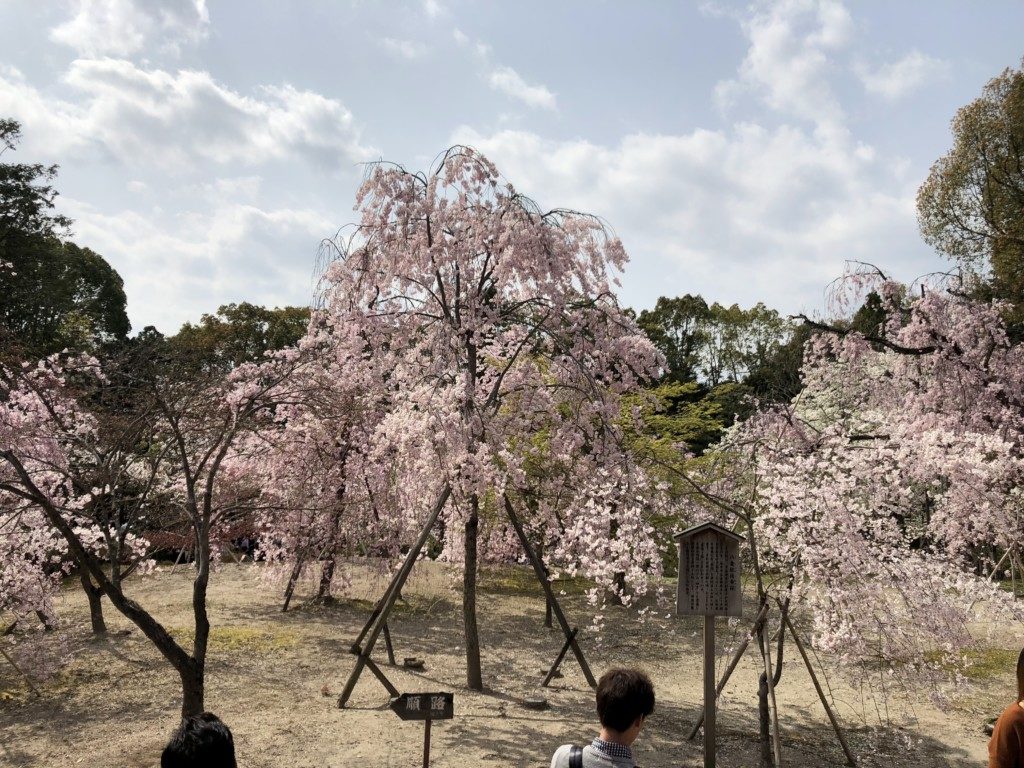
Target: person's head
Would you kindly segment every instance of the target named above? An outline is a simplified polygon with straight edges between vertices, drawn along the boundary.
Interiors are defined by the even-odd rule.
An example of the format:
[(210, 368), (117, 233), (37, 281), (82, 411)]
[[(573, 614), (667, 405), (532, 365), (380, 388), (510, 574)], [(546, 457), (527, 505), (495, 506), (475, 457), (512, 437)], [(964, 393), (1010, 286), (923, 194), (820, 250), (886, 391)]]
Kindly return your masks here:
[(1018, 702), (1024, 701), (1024, 648), (1019, 654), (1016, 668), (1017, 688)]
[(161, 768), (237, 768), (232, 734), (226, 725), (216, 716), (208, 712), (184, 718), (180, 726), (172, 735), (161, 756)]
[(653, 684), (647, 675), (640, 670), (619, 668), (609, 670), (603, 674), (598, 682), (596, 694), (596, 708), (602, 727), (615, 733), (624, 741), (631, 743), (636, 737), (644, 720), (654, 711), (655, 699)]

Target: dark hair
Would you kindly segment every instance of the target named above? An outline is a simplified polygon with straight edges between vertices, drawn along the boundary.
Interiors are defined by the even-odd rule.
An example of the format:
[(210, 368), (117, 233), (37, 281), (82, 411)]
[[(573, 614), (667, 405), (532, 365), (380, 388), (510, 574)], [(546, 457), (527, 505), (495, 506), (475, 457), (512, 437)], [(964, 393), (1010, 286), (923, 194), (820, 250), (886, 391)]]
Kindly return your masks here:
[(1017, 688), (1017, 701), (1019, 702), (1024, 701), (1024, 650), (1023, 648), (1019, 655), (1016, 668)]
[(183, 718), (181, 724), (172, 735), (161, 756), (161, 768), (237, 768), (232, 734), (227, 726), (214, 714), (206, 712)]
[(654, 711), (655, 699), (653, 684), (647, 675), (641, 670), (619, 668), (609, 670), (600, 677), (596, 692), (596, 708), (601, 724), (616, 731), (621, 732), (627, 731), (640, 716), (647, 717)]

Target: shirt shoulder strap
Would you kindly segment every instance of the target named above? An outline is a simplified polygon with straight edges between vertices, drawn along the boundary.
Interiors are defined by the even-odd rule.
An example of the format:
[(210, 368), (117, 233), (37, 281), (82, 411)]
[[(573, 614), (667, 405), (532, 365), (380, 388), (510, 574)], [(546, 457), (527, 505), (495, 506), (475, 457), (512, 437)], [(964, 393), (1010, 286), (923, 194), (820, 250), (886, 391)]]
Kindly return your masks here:
[(569, 768), (582, 768), (583, 748), (577, 745), (572, 745), (569, 754)]

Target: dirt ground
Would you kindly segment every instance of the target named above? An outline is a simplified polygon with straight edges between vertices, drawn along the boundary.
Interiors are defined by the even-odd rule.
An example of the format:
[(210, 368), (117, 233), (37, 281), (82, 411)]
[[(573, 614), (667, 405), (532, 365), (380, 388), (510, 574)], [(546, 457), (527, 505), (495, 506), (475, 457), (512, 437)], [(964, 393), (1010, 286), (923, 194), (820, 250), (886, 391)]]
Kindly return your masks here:
[[(302, 585), (289, 613), (280, 612), (280, 590), (260, 583), (260, 565), (227, 565), (214, 575), (209, 595), (213, 632), (207, 668), (206, 706), (226, 721), (234, 732), (240, 766), (247, 768), (405, 767), (422, 765), (423, 724), (403, 721), (387, 709), (388, 693), (369, 672), (363, 674), (346, 709), (338, 709), (335, 701), (354, 664), (348, 649), (384, 584), (359, 566), (348, 597), (327, 605), (309, 602), (310, 583)], [(478, 766), (547, 766), (553, 749), (564, 742), (587, 743), (594, 733), (593, 695), (571, 653), (563, 665), (564, 676), (544, 690), (539, 684), (563, 643), (559, 631), (544, 628), (544, 599), (524, 567), (487, 571), (479, 599), (485, 692), (466, 690), (461, 636), (461, 607), (451, 571), (438, 564), (417, 564), (390, 624), (398, 660), (413, 655), (426, 660), (422, 673), (388, 666), (382, 641), (374, 656), (400, 691), (455, 691), (455, 719), (433, 725), (431, 765), (443, 768)], [(161, 749), (179, 717), (179, 679), (142, 635), (106, 605), (111, 637), (97, 641), (90, 638), (85, 597), (70, 583), (61, 603), (72, 659), (34, 695), (0, 657), (0, 766), (157, 766)], [(973, 686), (951, 691), (952, 703), (939, 710), (926, 696), (890, 696), (887, 707), (864, 688), (853, 688), (826, 659), (819, 659), (852, 748), (863, 766), (985, 766), (984, 720), (999, 713), (1012, 696), (1014, 650), (995, 654), (998, 664), (981, 665)], [(599, 640), (586, 630), (593, 615), (580, 590), (568, 587), (562, 602), (571, 623), (581, 626), (581, 644), (596, 674), (613, 665), (640, 665), (649, 672), (656, 685), (658, 707), (634, 748), (643, 768), (702, 765), (701, 741), (685, 739), (702, 702), (700, 620), (668, 617), (665, 610), (641, 623), (632, 609), (605, 608), (605, 628)], [(805, 671), (790, 643), (778, 697), (785, 766), (838, 766), (846, 763)], [(759, 656), (749, 651), (722, 696), (718, 718), (718, 765), (724, 768), (758, 765), (756, 690)], [(135, 581), (133, 596), (179, 635), (190, 624), (190, 570), (181, 566)], [(728, 649), (745, 630), (719, 619), (719, 649)], [(543, 695), (551, 706), (544, 712), (524, 708), (521, 699)]]

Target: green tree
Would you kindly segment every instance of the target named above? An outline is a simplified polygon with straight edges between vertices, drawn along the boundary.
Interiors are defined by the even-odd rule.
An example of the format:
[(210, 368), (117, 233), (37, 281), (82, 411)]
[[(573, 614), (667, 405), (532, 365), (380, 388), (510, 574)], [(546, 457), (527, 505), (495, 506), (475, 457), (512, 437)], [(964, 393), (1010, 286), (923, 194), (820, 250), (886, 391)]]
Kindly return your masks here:
[(726, 307), (716, 302), (709, 307), (707, 329), (700, 357), (701, 361), (700, 370), (701, 378), (712, 388), (726, 382), (741, 383), (754, 371), (764, 364), (775, 354), (792, 332), (791, 324), (780, 316), (776, 310), (770, 309), (760, 302), (750, 309), (744, 310), (736, 304)]
[(667, 365), (666, 380), (681, 383), (695, 380), (700, 362), (701, 351), (707, 342), (707, 327), (710, 316), (708, 305), (700, 295), (686, 295), (679, 297), (659, 297), (653, 310), (642, 310), (637, 322), (651, 340), (665, 356)]
[[(0, 256), (9, 233), (16, 232), (43, 235), (53, 235), (66, 230), (72, 222), (67, 218), (53, 213), (54, 200), (58, 194), (49, 183), (55, 178), (58, 170), (58, 165), (0, 163)], [(0, 157), (9, 152), (14, 151), (21, 137), (20, 124), (13, 119), (0, 119)]]
[(36, 357), (65, 349), (94, 350), (100, 346), (126, 338), (130, 325), (126, 312), (126, 298), (121, 277), (98, 253), (50, 235), (12, 231), (7, 234), (5, 250), (11, 273), (6, 276), (4, 291), (0, 292), (0, 324), (17, 340), (25, 353)]
[[(57, 165), (0, 163), (0, 268), (4, 289), (0, 294), (0, 339), (4, 352), (25, 358), (48, 354), (66, 348), (93, 350), (104, 344), (125, 339), (130, 328), (125, 309), (126, 301), (121, 277), (99, 254), (62, 239), (71, 223), (69, 219), (53, 212), (57, 192), (50, 183), (57, 174)], [(20, 125), (11, 119), (0, 119), (0, 156), (15, 150), (20, 137)]]
[(246, 302), (221, 306), (214, 315), (204, 314), (198, 324), (186, 323), (170, 341), (174, 345), (187, 350), (200, 365), (229, 371), (242, 363), (258, 361), (268, 352), (295, 345), (306, 332), (310, 317), (310, 310), (305, 307), (266, 308)]
[(964, 268), (971, 279), (970, 287), (982, 297), (1007, 300), (1013, 305), (1006, 318), (1012, 332), (1019, 337), (1024, 335), (1024, 63), (1019, 69), (1008, 68), (985, 86), (980, 97), (958, 111), (951, 124), (954, 142), (950, 151), (936, 162), (918, 193), (917, 202), (920, 229), (925, 241)]

